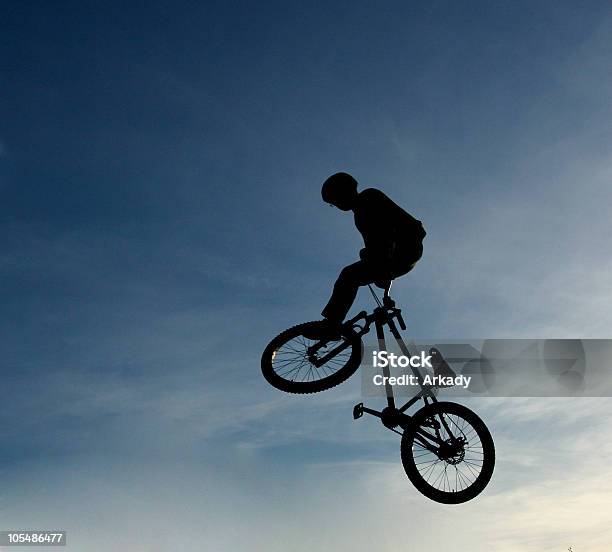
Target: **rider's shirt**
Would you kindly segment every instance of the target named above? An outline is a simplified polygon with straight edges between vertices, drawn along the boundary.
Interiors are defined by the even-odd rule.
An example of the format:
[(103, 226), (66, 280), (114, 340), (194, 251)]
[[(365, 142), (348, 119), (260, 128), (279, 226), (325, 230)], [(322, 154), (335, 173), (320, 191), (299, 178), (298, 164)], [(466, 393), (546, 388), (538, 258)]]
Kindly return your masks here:
[(365, 246), (365, 255), (372, 260), (385, 260), (398, 255), (409, 256), (417, 249), (421, 247), (422, 241), (426, 234), (421, 222), (408, 213), (389, 198), (380, 190), (370, 188), (358, 193), (357, 205), (353, 208), (355, 224), (358, 230), (362, 235)]

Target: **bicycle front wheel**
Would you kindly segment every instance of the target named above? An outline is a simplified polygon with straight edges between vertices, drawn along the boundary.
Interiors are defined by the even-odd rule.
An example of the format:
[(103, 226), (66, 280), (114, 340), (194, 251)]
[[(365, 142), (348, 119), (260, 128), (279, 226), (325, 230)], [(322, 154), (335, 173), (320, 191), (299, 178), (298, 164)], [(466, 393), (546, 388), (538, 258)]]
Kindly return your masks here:
[(450, 402), (437, 402), (424, 407), (416, 412), (409, 427), (404, 431), (401, 444), (401, 455), (404, 468), (409, 479), (420, 492), (434, 501), (446, 504), (456, 504), (465, 502), (475, 497), (486, 487), (492, 476), (495, 463), (495, 448), (490, 432), (484, 423), (473, 411), (462, 405)]
[(286, 392), (300, 394), (313, 393), (332, 388), (349, 378), (357, 369), (361, 361), (362, 343), (360, 337), (353, 335), (344, 335), (338, 339), (325, 342), (309, 339), (303, 335), (317, 326), (321, 322), (308, 322), (293, 327), (276, 336), (268, 345), (262, 354), (261, 367), (264, 378), (272, 385), (278, 389)]

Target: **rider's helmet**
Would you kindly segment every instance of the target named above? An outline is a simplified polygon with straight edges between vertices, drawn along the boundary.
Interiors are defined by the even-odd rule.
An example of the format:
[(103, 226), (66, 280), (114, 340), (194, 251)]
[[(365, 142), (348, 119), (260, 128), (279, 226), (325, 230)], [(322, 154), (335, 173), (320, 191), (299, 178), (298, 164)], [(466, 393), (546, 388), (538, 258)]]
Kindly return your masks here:
[(326, 179), (322, 186), (321, 194), (324, 201), (333, 205), (343, 210), (351, 210), (357, 194), (357, 189), (358, 183), (350, 174), (343, 172), (338, 172)]

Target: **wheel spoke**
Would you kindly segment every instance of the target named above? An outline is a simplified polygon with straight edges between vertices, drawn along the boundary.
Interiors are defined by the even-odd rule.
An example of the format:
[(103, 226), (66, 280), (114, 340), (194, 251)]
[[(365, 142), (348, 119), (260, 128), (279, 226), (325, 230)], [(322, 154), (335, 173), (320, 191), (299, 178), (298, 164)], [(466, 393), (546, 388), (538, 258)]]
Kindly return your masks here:
[(343, 345), (347, 343), (347, 338), (343, 338), (323, 344), (318, 341), (309, 339), (300, 334), (298, 334), (284, 342), (272, 353), (271, 363), (273, 372), (279, 377), (287, 381), (300, 384), (311, 384), (331, 377), (344, 368), (351, 360), (353, 356), (354, 346), (345, 347), (326, 360), (326, 362), (318, 366), (314, 364), (315, 359), (325, 357)]

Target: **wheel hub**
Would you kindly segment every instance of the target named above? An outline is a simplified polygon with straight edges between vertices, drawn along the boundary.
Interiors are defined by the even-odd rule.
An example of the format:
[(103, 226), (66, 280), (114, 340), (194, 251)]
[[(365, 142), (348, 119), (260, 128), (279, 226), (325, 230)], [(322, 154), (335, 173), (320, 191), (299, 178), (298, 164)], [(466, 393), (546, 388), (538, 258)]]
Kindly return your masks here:
[(465, 454), (465, 438), (459, 438), (457, 439), (447, 439), (440, 447), (438, 453), (439, 458), (452, 465), (456, 465), (463, 461)]

